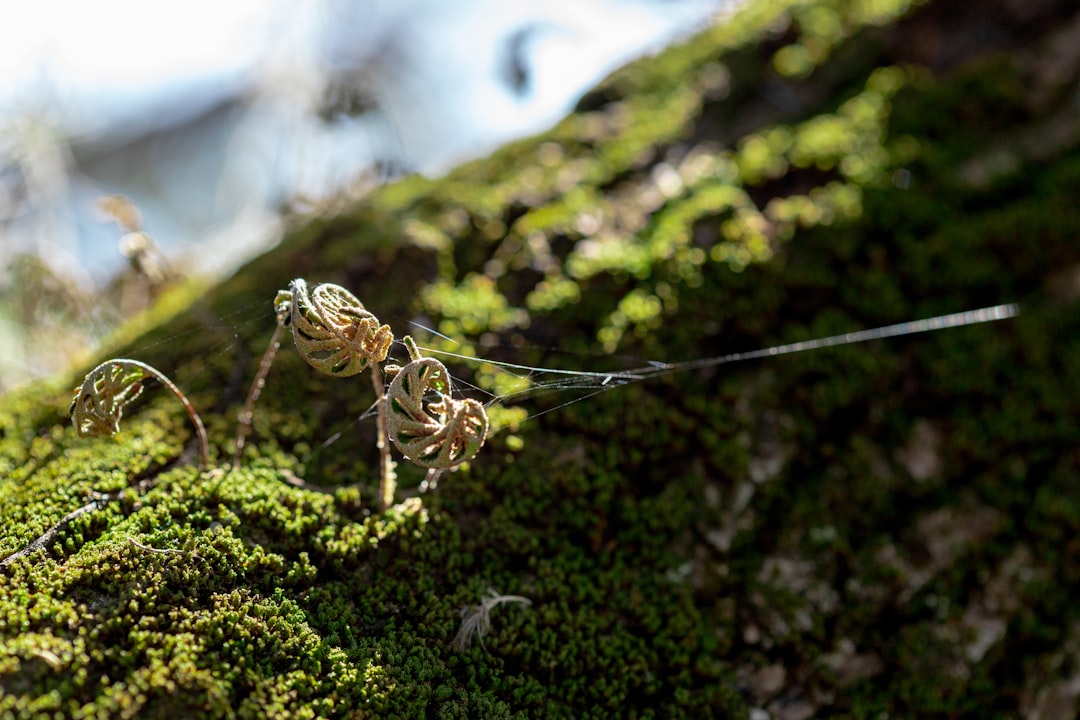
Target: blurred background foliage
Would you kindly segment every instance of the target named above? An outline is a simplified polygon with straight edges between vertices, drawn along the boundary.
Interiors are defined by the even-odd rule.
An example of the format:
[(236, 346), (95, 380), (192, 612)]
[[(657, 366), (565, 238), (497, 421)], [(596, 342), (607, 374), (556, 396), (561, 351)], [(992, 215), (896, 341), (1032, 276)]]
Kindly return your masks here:
[(115, 194), (129, 197), (145, 217), (144, 227), (180, 275), (220, 278), (282, 238), (284, 217), (330, 211), (405, 172), (442, 173), (463, 159), (484, 154), (509, 139), (545, 129), (567, 113), (580, 95), (624, 61), (689, 33), (736, 0), (604, 0), (503, 3), (477, 0), (448, 7), (434, 1), (382, 2), (323, 0), (303, 5), (241, 1), (220, 9), (203, 2), (148, 7), (128, 0), (106, 0), (90, 9), (62, 2), (13, 7), (0, 31), (0, 300), (0, 338), (7, 350), (0, 361), (0, 390), (56, 372), (95, 347), (119, 321), (146, 308), (153, 295), (129, 248), (118, 248), (119, 230), (98, 202)]

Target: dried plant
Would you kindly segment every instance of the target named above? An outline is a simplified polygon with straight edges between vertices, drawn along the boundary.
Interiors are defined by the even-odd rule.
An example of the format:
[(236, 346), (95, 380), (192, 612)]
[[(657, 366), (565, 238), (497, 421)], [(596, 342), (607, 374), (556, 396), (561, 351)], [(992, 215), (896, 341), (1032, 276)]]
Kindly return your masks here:
[(69, 411), (77, 434), (81, 437), (105, 436), (114, 437), (119, 431), (119, 424), (125, 407), (137, 398), (143, 390), (143, 381), (148, 378), (154, 378), (171, 391), (184, 406), (196, 430), (200, 448), (200, 462), (204, 467), (208, 462), (208, 441), (202, 421), (188, 399), (171, 380), (155, 368), (139, 361), (127, 359), (112, 359), (97, 366), (85, 378), (81, 386), (76, 389)]
[(489, 590), (486, 597), (482, 598), (478, 605), (469, 606), (461, 610), (462, 622), (460, 627), (451, 644), (460, 651), (467, 651), (471, 646), (474, 635), (483, 648), (483, 638), (491, 629), (490, 611), (499, 604), (511, 602), (531, 606), (532, 601), (522, 596), (514, 595), (502, 595), (493, 590)]
[(97, 204), (98, 208), (110, 217), (126, 232), (135, 232), (141, 230), (143, 225), (142, 215), (137, 206), (130, 198), (122, 195), (107, 195), (98, 199)]
[[(323, 373), (337, 377), (346, 377), (354, 375), (385, 360), (394, 338), (389, 325), (380, 325), (378, 319), (350, 292), (338, 285), (327, 283), (317, 285), (309, 292), (305, 280), (297, 279), (291, 282), (287, 296), (291, 304), (285, 322), (292, 330), (297, 349), (308, 364)], [(285, 298), (280, 293), (278, 303)]]
[(431, 469), (445, 470), (467, 461), (476, 455), (485, 441), (488, 429), (488, 419), (483, 405), (474, 399), (453, 399), (449, 373), (441, 362), (432, 358), (421, 358), (413, 340), (407, 336), (404, 340), (413, 359), (403, 367), (387, 369), (397, 371), (388, 391), (388, 428), (391, 440), (400, 452), (415, 465)]
[(296, 347), (306, 362), (320, 372), (337, 377), (349, 377), (369, 368), (376, 397), (377, 423), (377, 445), (380, 455), (380, 479), (379, 502), (383, 510), (393, 504), (396, 485), (396, 478), (387, 440), (384, 384), (379, 364), (386, 359), (394, 338), (389, 325), (381, 325), (375, 315), (366, 309), (358, 299), (343, 287), (329, 283), (319, 284), (310, 289), (304, 279), (294, 279), (287, 290), (279, 292), (274, 302), (278, 325), (260, 364), (260, 368), (241, 414), (234, 460), (238, 462), (251, 421), (254, 404), (260, 393), (270, 366), (278, 349), (282, 328), (291, 329)]
[(165, 255), (149, 233), (144, 230), (142, 216), (136, 205), (127, 197), (120, 195), (109, 195), (98, 200), (98, 208), (111, 217), (126, 233), (119, 241), (119, 249), (128, 260), (135, 273), (146, 280), (152, 295), (156, 295), (175, 275)]
[(440, 361), (422, 357), (413, 339), (407, 336), (403, 339), (412, 360), (403, 367), (389, 365), (385, 372), (395, 375), (388, 391), (384, 388), (381, 364), (386, 359), (394, 339), (390, 326), (382, 324), (357, 298), (341, 286), (325, 283), (310, 288), (303, 279), (295, 279), (273, 301), (278, 325), (260, 363), (259, 369), (239, 418), (234, 463), (238, 464), (251, 426), (253, 409), (279, 347), (281, 332), (290, 329), (299, 352), (308, 364), (327, 375), (346, 378), (369, 368), (376, 396), (377, 426), (377, 445), (380, 455), (379, 507), (385, 509), (394, 503), (396, 475), (387, 437), (409, 461), (430, 471), (422, 487), (433, 487), (441, 473), (474, 457), (485, 441), (489, 425), (484, 405), (472, 399), (453, 399), (449, 373)]
[(394, 338), (389, 325), (380, 325), (378, 319), (353, 295), (343, 287), (328, 283), (316, 285), (309, 294), (305, 280), (295, 279), (289, 284), (290, 310), (286, 317), (286, 325), (291, 328), (297, 349), (308, 364), (323, 373), (339, 377), (348, 377), (370, 367), (372, 383), (376, 397), (377, 423), (377, 447), (380, 454), (380, 479), (379, 502), (383, 510), (393, 504), (396, 486), (396, 477), (387, 442), (385, 390), (379, 363), (386, 359)]
[(238, 418), (238, 424), (233, 461), (233, 466), (239, 466), (247, 436), (251, 429), (254, 407), (265, 385), (266, 377), (280, 347), (280, 338), (288, 320), (288, 316), (291, 308), (292, 294), (288, 291), (279, 291), (274, 303), (277, 323), (267, 348), (264, 352), (255, 378), (250, 389), (243, 409)]

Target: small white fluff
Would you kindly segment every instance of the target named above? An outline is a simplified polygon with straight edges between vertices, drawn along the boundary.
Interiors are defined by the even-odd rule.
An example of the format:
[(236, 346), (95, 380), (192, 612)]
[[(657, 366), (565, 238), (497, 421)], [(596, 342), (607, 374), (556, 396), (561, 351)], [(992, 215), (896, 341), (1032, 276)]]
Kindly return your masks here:
[(513, 602), (531, 606), (532, 601), (526, 597), (515, 595), (503, 595), (490, 588), (486, 596), (482, 598), (479, 604), (461, 608), (462, 623), (451, 644), (458, 650), (464, 652), (470, 649), (474, 634), (483, 648), (483, 638), (491, 629), (490, 611), (499, 604)]

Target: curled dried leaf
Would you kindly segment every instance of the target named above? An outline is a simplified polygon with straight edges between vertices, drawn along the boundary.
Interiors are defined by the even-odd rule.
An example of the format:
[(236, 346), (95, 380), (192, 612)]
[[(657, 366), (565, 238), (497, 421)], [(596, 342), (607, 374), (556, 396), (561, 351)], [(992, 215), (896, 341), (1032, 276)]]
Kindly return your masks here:
[(114, 437), (118, 432), (124, 408), (141, 394), (144, 380), (149, 377), (154, 378), (171, 391), (183, 405), (196, 430), (199, 443), (201, 465), (208, 464), (209, 449), (208, 441), (202, 421), (188, 399), (169, 378), (151, 366), (136, 360), (124, 359), (112, 359), (100, 364), (87, 374), (82, 385), (76, 389), (69, 411), (77, 434), (81, 437), (105, 436)]
[(143, 381), (147, 375), (141, 367), (119, 360), (110, 360), (94, 368), (85, 378), (81, 386), (76, 388), (69, 412), (79, 437), (114, 436), (118, 433), (124, 407), (133, 401), (143, 392)]
[(308, 364), (323, 373), (338, 377), (347, 377), (360, 373), (372, 364), (384, 361), (394, 338), (389, 326), (380, 324), (374, 314), (364, 308), (363, 304), (347, 290), (335, 284), (325, 283), (314, 286), (310, 291), (304, 279), (291, 281), (288, 293), (279, 294), (274, 306), (281, 307), (286, 298), (290, 304), (285, 322), (291, 328), (297, 349)]
[(427, 468), (446, 469), (467, 461), (474, 457), (484, 443), (488, 429), (488, 419), (483, 405), (474, 399), (457, 400), (451, 397), (450, 377), (443, 363), (431, 358), (416, 358), (399, 370), (388, 391), (388, 431), (392, 442), (403, 455), (415, 464)]

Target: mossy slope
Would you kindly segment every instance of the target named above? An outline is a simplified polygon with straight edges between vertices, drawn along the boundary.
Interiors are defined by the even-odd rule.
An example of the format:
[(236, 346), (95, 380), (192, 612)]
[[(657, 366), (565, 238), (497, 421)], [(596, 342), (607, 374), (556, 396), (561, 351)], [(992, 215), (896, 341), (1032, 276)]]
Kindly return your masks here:
[[(559, 128), (434, 181), (408, 178), (342, 214), (299, 224), (284, 244), (178, 313), (113, 350), (164, 369), (201, 410), (213, 443), (213, 468), (194, 469), (190, 428), (180, 406), (164, 393), (147, 393), (116, 440), (78, 440), (64, 417), (75, 378), (6, 395), (0, 408), (0, 556), (10, 556), (61, 523), (45, 547), (0, 569), (0, 712), (5, 717), (728, 717), (762, 706), (775, 717), (1028, 714), (1075, 703), (1080, 641), (1080, 498), (1077, 475), (1080, 441), (1080, 164), (1076, 72), (1062, 72), (1075, 11), (1064, 1), (1018, 18), (1007, 3), (982, 5), (976, 19), (960, 0), (925, 4), (826, 1), (757, 3), (742, 17), (616, 75)], [(373, 512), (373, 422), (354, 422), (372, 401), (366, 383), (319, 378), (286, 346), (271, 372), (241, 469), (228, 467), (235, 417), (274, 323), (270, 300), (294, 276), (346, 285), (399, 334), (416, 318), (462, 340), (458, 350), (518, 362), (608, 371), (650, 360), (681, 361), (1015, 300), (1023, 309), (1017, 320), (735, 366), (671, 374), (559, 407), (574, 395), (540, 395), (523, 406), (537, 416), (493, 437), (472, 466), (382, 515)], [(499, 605), (490, 635), (464, 653), (450, 647), (464, 608), (492, 589), (531, 597), (533, 606)], [(462, 364), (454, 372), (491, 387), (507, 376)]]

